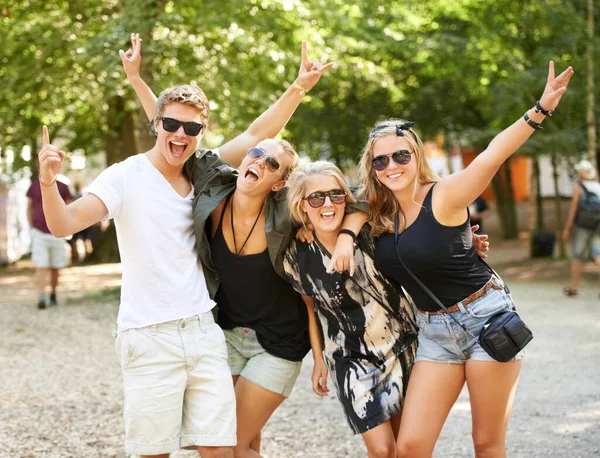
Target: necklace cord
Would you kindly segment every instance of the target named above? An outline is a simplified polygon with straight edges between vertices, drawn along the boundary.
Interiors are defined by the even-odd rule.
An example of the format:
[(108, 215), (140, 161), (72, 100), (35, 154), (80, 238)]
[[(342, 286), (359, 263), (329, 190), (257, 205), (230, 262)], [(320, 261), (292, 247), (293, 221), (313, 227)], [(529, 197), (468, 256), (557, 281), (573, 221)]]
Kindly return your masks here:
[(255, 220), (246, 238), (239, 251), (237, 249), (237, 245), (236, 241), (234, 225), (233, 204), (233, 197), (230, 201), (230, 218), (232, 234), (234, 245), (234, 250), (235, 254), (239, 256), (249, 239), (252, 234), (259, 219), (265, 204), (265, 201), (263, 201), (261, 207)]

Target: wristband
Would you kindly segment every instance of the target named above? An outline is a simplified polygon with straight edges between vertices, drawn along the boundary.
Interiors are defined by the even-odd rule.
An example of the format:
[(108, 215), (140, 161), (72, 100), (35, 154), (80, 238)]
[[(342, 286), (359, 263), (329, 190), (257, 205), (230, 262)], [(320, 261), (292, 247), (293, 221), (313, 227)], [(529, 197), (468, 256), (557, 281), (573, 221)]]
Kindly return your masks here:
[(49, 187), (56, 183), (57, 179), (57, 177), (55, 177), (53, 181), (49, 184), (43, 184), (40, 177), (38, 175), (38, 180), (41, 186), (48, 187)]
[(536, 130), (543, 130), (543, 128), (540, 124), (535, 122), (529, 118), (529, 116), (527, 112), (526, 111), (523, 117), (523, 118), (527, 123), (529, 126)]
[(295, 80), (294, 81), (291, 85), (291, 87), (293, 87), (299, 90), (300, 94), (303, 96), (307, 93), (309, 89), (307, 89), (302, 86)]
[(351, 236), (353, 240), (353, 243), (356, 243), (357, 239), (357, 237), (355, 233), (352, 230), (348, 229), (341, 229), (338, 234), (338, 236), (342, 234), (346, 234)]
[(553, 112), (553, 110), (546, 110), (543, 108), (542, 107), (539, 101), (537, 101), (535, 105), (535, 111), (536, 113), (540, 113), (540, 112), (546, 116), (552, 116)]

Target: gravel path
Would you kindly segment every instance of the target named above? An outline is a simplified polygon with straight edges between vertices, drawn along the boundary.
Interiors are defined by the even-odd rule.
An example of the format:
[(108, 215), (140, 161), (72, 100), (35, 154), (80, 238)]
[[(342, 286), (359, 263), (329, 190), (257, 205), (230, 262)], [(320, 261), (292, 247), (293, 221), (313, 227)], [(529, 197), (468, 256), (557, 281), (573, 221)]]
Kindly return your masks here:
[[(24, 263), (7, 270), (0, 270), (0, 332), (2, 336), (0, 350), (0, 457), (123, 457), (121, 380), (112, 336), (117, 310), (113, 292), (105, 302), (82, 294), (119, 284), (120, 266), (110, 265), (69, 268), (63, 276), (61, 305), (40, 312), (34, 306), (35, 296), (30, 289), (31, 268)], [(576, 299), (565, 298), (560, 293), (568, 267), (566, 263), (537, 262), (500, 270), (510, 283), (522, 316), (533, 329), (535, 338), (528, 348), (509, 429), (508, 454), (512, 457), (599, 457), (600, 452), (600, 283), (594, 274), (586, 273), (582, 294)], [(299, 457), (365, 457), (366, 453), (360, 437), (351, 435), (334, 394), (321, 400), (310, 389), (311, 359), (308, 355), (293, 395), (275, 414), (263, 431), (263, 457), (268, 458)], [(470, 437), (470, 407), (464, 391), (447, 421), (435, 453), (436, 457), (473, 457)], [(197, 456), (194, 452), (178, 452), (172, 456), (179, 458)]]

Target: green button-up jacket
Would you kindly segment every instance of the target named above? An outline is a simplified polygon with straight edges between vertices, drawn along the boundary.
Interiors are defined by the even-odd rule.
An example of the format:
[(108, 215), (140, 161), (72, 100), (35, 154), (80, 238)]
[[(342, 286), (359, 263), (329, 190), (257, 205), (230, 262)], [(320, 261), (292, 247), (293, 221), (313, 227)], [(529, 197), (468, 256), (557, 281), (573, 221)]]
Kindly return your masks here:
[[(219, 285), (219, 277), (211, 256), (209, 235), (206, 230), (206, 224), (210, 219), (211, 214), (227, 197), (235, 191), (237, 179), (239, 175), (238, 171), (225, 162), (217, 155), (209, 150), (200, 150), (186, 162), (185, 170), (194, 187), (193, 208), (194, 230), (196, 238), (196, 248), (199, 259), (202, 264), (210, 296), (214, 298)], [(285, 251), (293, 236), (294, 232), (287, 203), (287, 188), (268, 196), (265, 206), (265, 228), (269, 256), (276, 272), (282, 277), (286, 278), (283, 266), (283, 262)], [(369, 212), (368, 205), (364, 202), (350, 203), (345, 210), (349, 213), (356, 211)]]

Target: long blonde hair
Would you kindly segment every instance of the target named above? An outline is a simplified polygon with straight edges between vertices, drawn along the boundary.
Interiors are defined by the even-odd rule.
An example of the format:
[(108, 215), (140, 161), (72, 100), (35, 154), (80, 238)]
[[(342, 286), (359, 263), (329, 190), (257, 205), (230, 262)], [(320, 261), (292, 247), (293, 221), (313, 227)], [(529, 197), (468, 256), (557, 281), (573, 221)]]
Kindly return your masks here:
[(329, 162), (323, 161), (317, 161), (315, 162), (310, 162), (295, 170), (289, 178), (287, 182), (288, 192), (287, 198), (291, 217), (294, 222), (301, 223), (305, 228), (310, 222), (307, 215), (303, 210), (302, 206), (307, 180), (311, 177), (322, 175), (334, 177), (346, 194), (346, 202), (354, 202), (355, 200), (349, 188), (344, 179), (342, 172), (336, 166)]
[[(371, 234), (376, 236), (386, 232), (394, 232), (394, 217), (397, 212), (399, 216), (399, 231), (405, 230), (406, 222), (404, 213), (392, 191), (380, 182), (372, 165), (374, 143), (380, 138), (392, 135), (397, 136), (397, 126), (407, 122), (405, 120), (395, 119), (390, 119), (376, 123), (363, 149), (361, 158), (358, 167), (359, 180), (362, 185), (360, 197), (368, 202), (372, 209), (371, 224)], [(411, 127), (404, 127), (402, 131), (417, 162), (417, 178), (414, 182), (413, 193), (413, 200), (419, 185), (436, 182), (440, 179), (432, 169), (425, 155), (424, 146), (421, 140)]]

